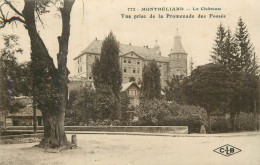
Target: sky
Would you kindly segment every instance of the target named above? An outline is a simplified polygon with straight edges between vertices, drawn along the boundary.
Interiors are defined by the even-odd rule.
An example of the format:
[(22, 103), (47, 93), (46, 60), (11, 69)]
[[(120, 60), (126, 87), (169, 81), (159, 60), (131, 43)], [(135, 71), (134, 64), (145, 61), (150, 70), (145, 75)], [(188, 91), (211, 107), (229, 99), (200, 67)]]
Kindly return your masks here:
[[(260, 57), (260, 20), (258, 17), (260, 14), (258, 7), (260, 3), (258, 0), (217, 0), (141, 0), (97, 0), (76, 0), (71, 13), (71, 30), (69, 43), (68, 66), (72, 77), (75, 73), (73, 63), (73, 59), (91, 43), (96, 38), (102, 40), (112, 31), (120, 43), (129, 44), (140, 46), (148, 45), (148, 47), (154, 47), (156, 38), (158, 40), (158, 44), (161, 48), (162, 56), (168, 56), (174, 43), (174, 37), (177, 27), (182, 39), (182, 43), (185, 50), (188, 54), (188, 62), (192, 56), (195, 66), (206, 64), (210, 62), (210, 56), (216, 34), (217, 28), (221, 22), (226, 28), (230, 28), (234, 34), (239, 17), (242, 17), (247, 26), (250, 36), (251, 41), (255, 48), (256, 55)], [(40, 34), (56, 64), (56, 56), (58, 52), (58, 42), (57, 38), (61, 33), (61, 20), (58, 15), (56, 10), (53, 6), (50, 13), (40, 16), (43, 22), (43, 26), (38, 20), (37, 27)], [(11, 24), (0, 30), (0, 34), (17, 34), (20, 38), (20, 44), (24, 51), (23, 55), (18, 56), (19, 62), (30, 61), (30, 41), (28, 33), (22, 24), (17, 21), (17, 24)], [(166, 18), (167, 14), (172, 15), (194, 15), (195, 18)], [(162, 8), (162, 7), (174, 9), (180, 8), (184, 9), (180, 11), (154, 11), (154, 8)], [(24, 2), (20, 0), (13, 4), (22, 12)], [(222, 16), (225, 15), (225, 18), (209, 18), (210, 14)], [(203, 10), (200, 8), (219, 8), (222, 10)], [(5, 13), (9, 12), (9, 16), (13, 14), (10, 9), (4, 8)], [(138, 18), (134, 19), (134, 15), (139, 15), (146, 16), (146, 18)], [(131, 18), (123, 18), (121, 14), (131, 15)], [(198, 14), (207, 16), (205, 18), (198, 18)], [(156, 18), (148, 18), (152, 13)], [(158, 18), (159, 14), (165, 16), (162, 18)], [(128, 8), (135, 8), (135, 11), (132, 11)], [(142, 8), (149, 9), (142, 12)], [(149, 10), (153, 7), (153, 11)], [(3, 46), (0, 42), (1, 48)]]

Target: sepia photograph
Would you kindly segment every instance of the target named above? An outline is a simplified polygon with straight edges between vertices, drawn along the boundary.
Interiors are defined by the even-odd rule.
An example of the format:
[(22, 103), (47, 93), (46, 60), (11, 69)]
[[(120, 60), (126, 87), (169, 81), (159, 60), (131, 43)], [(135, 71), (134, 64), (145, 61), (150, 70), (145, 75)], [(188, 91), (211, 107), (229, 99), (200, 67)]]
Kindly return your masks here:
[(260, 159), (260, 20), (259, 2), (255, 0), (195, 0), (43, 0), (0, 0), (0, 165), (157, 165), (259, 165)]

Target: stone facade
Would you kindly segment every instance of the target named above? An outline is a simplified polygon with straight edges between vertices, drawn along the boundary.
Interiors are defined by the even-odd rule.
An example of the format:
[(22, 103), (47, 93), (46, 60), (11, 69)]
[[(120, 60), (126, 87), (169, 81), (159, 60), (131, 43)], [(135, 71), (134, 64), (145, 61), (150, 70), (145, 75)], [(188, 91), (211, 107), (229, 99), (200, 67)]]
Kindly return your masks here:
[[(166, 81), (173, 75), (187, 75), (187, 54), (183, 48), (181, 41), (181, 36), (177, 33), (174, 37), (174, 42), (173, 47), (167, 57), (161, 55), (160, 47), (158, 46), (156, 41), (154, 48), (148, 48), (148, 46), (143, 47), (123, 44), (119, 43), (119, 47), (120, 51), (119, 55), (122, 72), (123, 83), (129, 82), (130, 78), (134, 77), (137, 83), (142, 80), (142, 70), (145, 64), (152, 60), (156, 60), (161, 72), (161, 83), (162, 87), (166, 86)], [(102, 40), (94, 39), (90, 44), (81, 54), (74, 58), (74, 65), (76, 73), (76, 78), (84, 78), (88, 82), (93, 82), (93, 78), (92, 74), (91, 69), (96, 57), (100, 59)]]

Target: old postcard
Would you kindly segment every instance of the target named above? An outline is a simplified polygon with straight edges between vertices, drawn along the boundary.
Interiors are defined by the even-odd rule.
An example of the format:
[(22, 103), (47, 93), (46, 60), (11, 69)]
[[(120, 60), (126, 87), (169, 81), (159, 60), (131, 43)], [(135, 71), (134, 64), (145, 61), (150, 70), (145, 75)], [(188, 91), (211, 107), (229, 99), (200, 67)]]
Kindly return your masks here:
[(141, 165), (145, 164), (164, 165), (207, 165), (211, 164), (228, 165), (258, 165), (260, 161), (260, 114), (260, 91), (260, 62), (260, 20), (260, 1), (254, 0), (123, 0), (0, 0), (0, 48), (1, 58), (0, 93), (0, 164), (76, 164), (114, 164), (119, 165), (132, 164)]

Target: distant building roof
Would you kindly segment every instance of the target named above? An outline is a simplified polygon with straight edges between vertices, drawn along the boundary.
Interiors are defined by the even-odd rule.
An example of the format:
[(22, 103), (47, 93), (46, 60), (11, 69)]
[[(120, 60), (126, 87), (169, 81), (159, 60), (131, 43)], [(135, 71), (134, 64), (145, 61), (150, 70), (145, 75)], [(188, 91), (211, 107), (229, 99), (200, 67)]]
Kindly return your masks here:
[[(20, 110), (16, 113), (10, 114), (9, 112), (8, 116), (33, 116), (33, 114), (32, 99), (30, 97), (22, 96), (18, 97), (15, 97), (16, 100), (20, 100), (18, 101), (22, 103), (26, 106), (24, 108), (18, 109)], [(36, 116), (42, 116), (42, 115), (41, 111), (37, 109), (36, 112)]]
[(126, 82), (128, 83), (124, 83), (123, 82), (121, 91), (123, 91), (127, 90), (130, 86), (135, 85), (139, 88), (140, 88), (136, 82)]
[[(119, 47), (120, 51), (119, 56), (122, 56), (128, 53), (133, 52), (140, 56), (142, 58), (146, 60), (153, 60), (164, 62), (169, 62), (169, 58), (167, 57), (160, 56), (158, 53), (158, 49), (156, 48), (152, 48), (136, 46), (124, 44), (122, 44), (120, 42)], [(93, 40), (88, 47), (84, 50), (78, 56), (74, 58), (74, 60), (83, 55), (87, 53), (98, 54), (100, 55), (101, 54), (102, 40)]]

